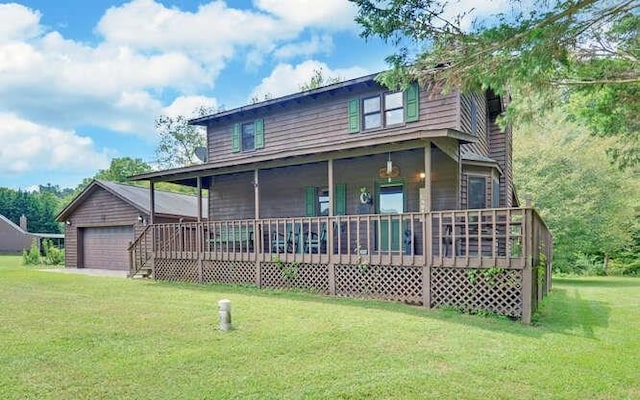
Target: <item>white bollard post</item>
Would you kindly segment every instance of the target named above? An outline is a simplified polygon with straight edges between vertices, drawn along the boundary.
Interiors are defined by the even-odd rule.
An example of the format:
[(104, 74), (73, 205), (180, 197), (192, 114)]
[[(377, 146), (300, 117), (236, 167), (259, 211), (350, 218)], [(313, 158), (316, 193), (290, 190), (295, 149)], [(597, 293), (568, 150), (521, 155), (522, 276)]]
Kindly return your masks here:
[(231, 302), (227, 299), (223, 299), (218, 302), (219, 308), (219, 329), (222, 331), (227, 331), (231, 329)]

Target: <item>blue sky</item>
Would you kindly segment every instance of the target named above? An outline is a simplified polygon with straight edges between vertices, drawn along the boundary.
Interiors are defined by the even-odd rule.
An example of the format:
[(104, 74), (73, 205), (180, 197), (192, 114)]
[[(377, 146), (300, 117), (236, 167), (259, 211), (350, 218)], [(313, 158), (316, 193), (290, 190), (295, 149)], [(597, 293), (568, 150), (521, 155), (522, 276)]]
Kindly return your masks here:
[[(108, 166), (110, 158), (130, 156), (152, 163), (157, 140), (153, 121), (160, 115), (189, 115), (200, 105), (232, 108), (248, 103), (252, 97), (268, 93), (275, 97), (294, 92), (320, 67), (326, 75), (348, 79), (385, 69), (384, 58), (393, 50), (378, 40), (365, 41), (359, 37), (359, 28), (353, 21), (356, 9), (346, 0), (274, 0), (206, 1), (113, 0), (69, 1), (34, 0), (0, 4), (0, 186), (25, 189), (48, 183), (73, 188), (85, 178)], [(486, 1), (493, 11), (505, 5), (503, 1)]]

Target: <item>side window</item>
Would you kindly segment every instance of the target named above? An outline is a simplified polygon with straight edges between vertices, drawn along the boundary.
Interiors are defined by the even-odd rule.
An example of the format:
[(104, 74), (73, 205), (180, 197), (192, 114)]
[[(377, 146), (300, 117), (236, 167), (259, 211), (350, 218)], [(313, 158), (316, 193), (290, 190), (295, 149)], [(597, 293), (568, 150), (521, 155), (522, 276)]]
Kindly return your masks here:
[(485, 177), (481, 176), (469, 176), (467, 182), (467, 209), (477, 209), (486, 208), (486, 181)]
[(498, 178), (493, 178), (492, 183), (492, 208), (498, 208), (500, 205), (500, 182)]

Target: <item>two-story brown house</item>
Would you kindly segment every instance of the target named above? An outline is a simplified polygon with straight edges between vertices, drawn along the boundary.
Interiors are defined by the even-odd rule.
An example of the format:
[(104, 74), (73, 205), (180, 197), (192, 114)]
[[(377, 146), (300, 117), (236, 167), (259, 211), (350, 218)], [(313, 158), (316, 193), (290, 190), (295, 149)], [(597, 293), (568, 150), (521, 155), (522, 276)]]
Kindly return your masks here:
[[(517, 207), (512, 184), (511, 130), (500, 131), (495, 118), (504, 110), (501, 98), (490, 92), (467, 94), (456, 92), (445, 95), (429, 92), (413, 85), (402, 91), (391, 91), (379, 85), (372, 75), (195, 119), (190, 123), (207, 127), (208, 161), (200, 165), (143, 174), (133, 178), (153, 182), (165, 181), (208, 189), (208, 221), (192, 224), (152, 224), (132, 247), (132, 273), (148, 267), (157, 279), (247, 283), (270, 287), (301, 287), (341, 296), (370, 296), (418, 303), (429, 307), (449, 305), (471, 310), (486, 309), (528, 320), (538, 298), (549, 289), (551, 238), (534, 210)], [(141, 242), (154, 242), (151, 250)]]

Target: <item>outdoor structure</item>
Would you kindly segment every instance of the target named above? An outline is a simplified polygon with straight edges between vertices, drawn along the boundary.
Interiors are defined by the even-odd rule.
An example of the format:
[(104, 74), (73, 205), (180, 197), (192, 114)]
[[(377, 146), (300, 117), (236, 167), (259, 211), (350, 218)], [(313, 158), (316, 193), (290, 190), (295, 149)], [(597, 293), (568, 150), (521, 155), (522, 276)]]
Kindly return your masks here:
[(57, 247), (62, 248), (64, 244), (64, 235), (60, 234), (44, 233), (36, 233), (28, 232), (27, 218), (23, 215), (20, 217), (20, 227), (4, 216), (0, 214), (0, 253), (19, 253), (28, 248), (35, 242), (41, 249), (44, 238), (50, 240), (53, 245)]
[[(150, 268), (155, 279), (250, 284), (275, 288), (302, 288), (338, 296), (384, 298), (432, 307), (449, 306), (469, 310), (487, 310), (529, 321), (538, 301), (550, 290), (552, 238), (535, 210), (518, 205), (512, 185), (511, 129), (501, 131), (495, 120), (505, 107), (501, 98), (491, 92), (467, 94), (458, 92), (442, 95), (413, 85), (402, 91), (391, 91), (379, 85), (372, 75), (191, 120), (192, 124), (207, 127), (208, 161), (200, 165), (143, 174), (132, 179), (150, 181), (150, 224), (131, 245), (131, 275)], [(154, 183), (163, 181), (209, 189), (208, 221), (181, 224), (165, 223), (154, 216)]]
[[(94, 180), (58, 214), (57, 221), (65, 223), (66, 248), (65, 253), (65, 266), (69, 268), (95, 268), (129, 270), (130, 264), (128, 248), (132, 241), (145, 230), (150, 219), (150, 193), (146, 188), (106, 181)], [(162, 191), (155, 191), (155, 220), (163, 223), (177, 223), (181, 221), (196, 221), (198, 197)]]

